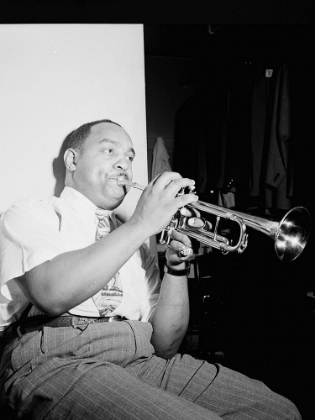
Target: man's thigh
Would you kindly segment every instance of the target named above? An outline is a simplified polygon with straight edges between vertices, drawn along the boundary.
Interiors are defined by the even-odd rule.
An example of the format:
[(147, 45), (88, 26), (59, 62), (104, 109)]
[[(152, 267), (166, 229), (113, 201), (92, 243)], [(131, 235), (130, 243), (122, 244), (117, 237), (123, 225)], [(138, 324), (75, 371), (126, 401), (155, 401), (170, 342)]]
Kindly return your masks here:
[[(48, 420), (64, 419), (69, 420), (88, 419), (143, 420), (153, 419), (160, 420), (220, 420), (220, 417), (206, 409), (180, 397), (174, 395), (163, 390), (149, 385), (132, 374), (122, 367), (110, 363), (100, 362), (93, 362), (91, 359), (90, 363), (83, 362), (69, 363), (62, 361), (55, 363), (54, 369), (45, 364), (37, 367), (34, 371), (15, 386), (15, 393), (20, 394), (18, 411), (18, 415), (24, 413), (21, 418), (31, 418), (35, 420), (43, 419)], [(32, 380), (31, 392), (26, 394), (25, 390)], [(31, 413), (31, 417), (27, 416)]]
[(244, 419), (248, 418), (258, 420), (266, 419), (270, 420), (301, 419), (298, 411), (294, 405), (287, 399), (273, 392), (260, 381), (254, 380), (240, 373), (219, 365), (214, 365), (201, 360), (195, 359), (188, 355), (177, 355), (168, 361), (153, 356), (146, 364), (131, 367), (144, 381), (202, 406), (226, 419)]

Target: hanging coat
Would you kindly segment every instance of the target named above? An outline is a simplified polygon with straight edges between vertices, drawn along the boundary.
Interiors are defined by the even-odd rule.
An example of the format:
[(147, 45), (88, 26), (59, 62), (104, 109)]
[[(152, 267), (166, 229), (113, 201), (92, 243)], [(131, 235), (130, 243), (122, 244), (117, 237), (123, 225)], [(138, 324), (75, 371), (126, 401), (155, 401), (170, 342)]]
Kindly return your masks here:
[(158, 137), (156, 140), (155, 145), (153, 151), (153, 158), (151, 175), (151, 179), (153, 179), (158, 175), (166, 171), (170, 171), (172, 170), (169, 162), (169, 155), (165, 146), (165, 145), (164, 141), (162, 137)]
[(290, 209), (290, 199), (293, 194), (293, 175), (292, 166), (290, 160), (290, 104), (289, 90), (288, 71), (287, 64), (282, 64), (277, 75), (274, 99), (273, 113), (272, 114), (269, 146), (267, 159), (266, 174), (265, 181), (266, 185), (271, 187), (271, 190), (266, 189), (266, 208), (274, 207), (280, 209)]

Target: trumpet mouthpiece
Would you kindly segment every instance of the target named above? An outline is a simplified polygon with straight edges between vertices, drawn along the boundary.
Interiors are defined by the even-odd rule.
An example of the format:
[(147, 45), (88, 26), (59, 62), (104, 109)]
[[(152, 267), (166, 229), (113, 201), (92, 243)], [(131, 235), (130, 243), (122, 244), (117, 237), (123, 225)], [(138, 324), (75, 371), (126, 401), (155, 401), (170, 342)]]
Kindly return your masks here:
[(117, 180), (117, 184), (122, 187), (124, 186), (128, 186), (132, 188), (138, 189), (142, 191), (145, 189), (145, 186), (139, 184), (126, 179), (124, 176), (120, 176)]

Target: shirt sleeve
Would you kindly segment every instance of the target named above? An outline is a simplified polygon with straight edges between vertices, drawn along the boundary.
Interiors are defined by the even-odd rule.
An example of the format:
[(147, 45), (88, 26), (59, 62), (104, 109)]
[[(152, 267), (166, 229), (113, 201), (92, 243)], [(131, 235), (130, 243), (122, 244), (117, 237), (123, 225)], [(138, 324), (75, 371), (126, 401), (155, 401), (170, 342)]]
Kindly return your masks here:
[(37, 200), (24, 200), (15, 204), (2, 215), (0, 226), (0, 256), (1, 260), (0, 271), (0, 278), (1, 292), (4, 297), (11, 301), (17, 299), (16, 286), (10, 281), (21, 276), (36, 266), (48, 260), (65, 251), (65, 247), (59, 230), (60, 222), (58, 215), (45, 201)]

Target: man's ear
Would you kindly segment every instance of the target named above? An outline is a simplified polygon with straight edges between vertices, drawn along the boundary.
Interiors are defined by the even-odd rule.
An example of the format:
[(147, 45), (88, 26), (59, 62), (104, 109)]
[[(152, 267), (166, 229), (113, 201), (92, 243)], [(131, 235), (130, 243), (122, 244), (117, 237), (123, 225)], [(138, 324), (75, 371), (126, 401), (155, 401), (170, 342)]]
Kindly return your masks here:
[(67, 149), (65, 152), (64, 156), (64, 160), (66, 168), (70, 171), (75, 171), (76, 167), (77, 155), (77, 151), (73, 149)]

